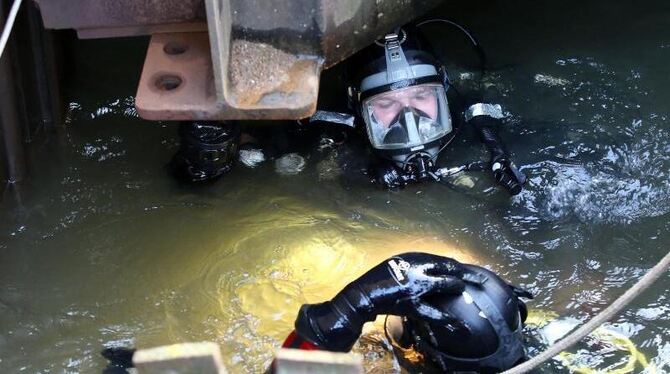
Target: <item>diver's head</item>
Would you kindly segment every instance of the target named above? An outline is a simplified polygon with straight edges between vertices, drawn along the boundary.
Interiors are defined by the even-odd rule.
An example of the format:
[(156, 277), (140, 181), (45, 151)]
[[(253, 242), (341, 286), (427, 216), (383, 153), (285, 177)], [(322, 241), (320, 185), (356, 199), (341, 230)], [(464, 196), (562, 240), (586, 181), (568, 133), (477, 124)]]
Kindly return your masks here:
[(478, 266), (464, 264), (468, 275), (464, 277), (466, 285), (462, 294), (458, 296), (435, 295), (425, 301), (459, 320), (468, 327), (469, 332), (449, 325), (439, 325), (413, 319), (404, 319), (404, 327), (414, 341), (414, 347), (443, 371), (447, 372), (458, 371), (471, 371), (483, 373), (492, 373), (506, 370), (525, 360), (526, 355), (523, 341), (522, 328), (526, 313), (524, 303), (520, 301), (506, 282), (492, 272)]
[(231, 122), (199, 121), (190, 121), (181, 123), (179, 128), (180, 146), (179, 150), (172, 160), (171, 164), (173, 171), (178, 178), (187, 182), (199, 182), (213, 180), (221, 176), (230, 170), (237, 154), (240, 135), (239, 123)]
[(447, 82), (445, 69), (435, 58), (422, 47), (420, 39), (413, 28), (409, 32), (404, 29), (398, 29), (358, 54), (351, 62), (357, 73), (350, 73), (354, 78), (350, 84), (348, 93), (350, 100), (365, 123), (368, 138), (373, 148), (382, 156), (395, 162), (403, 169), (419, 154), (434, 160), (446, 135), (452, 131), (452, 123), (446, 96)]

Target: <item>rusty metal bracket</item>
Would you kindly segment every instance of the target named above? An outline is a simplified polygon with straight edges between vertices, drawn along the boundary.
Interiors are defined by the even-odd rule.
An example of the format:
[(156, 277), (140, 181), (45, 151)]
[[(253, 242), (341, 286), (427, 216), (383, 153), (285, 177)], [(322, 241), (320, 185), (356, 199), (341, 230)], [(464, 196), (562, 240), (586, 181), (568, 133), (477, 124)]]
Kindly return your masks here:
[(236, 119), (278, 119), (305, 118), (315, 111), (321, 65), (318, 60), (302, 59), (265, 44), (234, 40), (231, 46), (233, 57), (228, 65), (227, 88), (229, 93), (222, 97), (217, 95), (208, 35), (203, 33), (154, 34), (150, 42), (136, 98), (136, 105), (139, 115), (149, 120)]

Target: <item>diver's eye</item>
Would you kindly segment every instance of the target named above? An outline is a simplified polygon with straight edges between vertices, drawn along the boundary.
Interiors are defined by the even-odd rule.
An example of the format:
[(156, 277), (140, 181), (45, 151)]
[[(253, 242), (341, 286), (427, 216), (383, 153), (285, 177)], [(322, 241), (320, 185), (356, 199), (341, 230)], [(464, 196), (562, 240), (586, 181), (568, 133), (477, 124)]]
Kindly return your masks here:
[(422, 91), (416, 92), (413, 97), (415, 101), (416, 100), (421, 100), (419, 101), (427, 100), (433, 97), (432, 93), (430, 91), (424, 90)]
[(382, 100), (375, 103), (375, 106), (381, 109), (388, 109), (394, 106), (394, 101), (388, 100)]

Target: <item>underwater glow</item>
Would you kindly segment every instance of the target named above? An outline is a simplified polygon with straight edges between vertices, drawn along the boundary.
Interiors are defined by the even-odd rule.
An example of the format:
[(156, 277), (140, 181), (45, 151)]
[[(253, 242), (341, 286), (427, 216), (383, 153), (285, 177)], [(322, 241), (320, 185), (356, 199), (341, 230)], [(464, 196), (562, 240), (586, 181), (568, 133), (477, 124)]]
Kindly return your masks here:
[[(272, 336), (278, 339), (285, 337), (291, 330), (299, 308), (302, 304), (323, 302), (330, 299), (346, 285), (383, 260), (393, 255), (411, 251), (428, 252), (454, 258), (462, 262), (477, 263), (475, 257), (466, 251), (452, 246), (433, 237), (421, 237), (406, 235), (390, 236), (386, 233), (373, 234), (374, 229), (359, 240), (355, 245), (344, 239), (333, 240), (313, 239), (305, 241), (287, 249), (284, 256), (261, 270), (255, 281), (243, 284), (236, 290), (242, 310), (258, 319), (257, 330), (259, 334)], [(225, 308), (226, 301), (222, 300), (221, 305)]]

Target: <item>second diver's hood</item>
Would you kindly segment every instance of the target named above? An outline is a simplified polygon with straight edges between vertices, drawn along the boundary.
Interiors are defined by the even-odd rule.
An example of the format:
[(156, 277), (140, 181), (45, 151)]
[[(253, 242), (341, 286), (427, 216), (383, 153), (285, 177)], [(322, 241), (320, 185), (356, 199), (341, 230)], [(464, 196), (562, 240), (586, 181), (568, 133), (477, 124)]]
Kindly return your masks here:
[[(448, 326), (442, 326), (406, 318), (406, 328), (411, 332), (418, 350), (429, 357), (445, 371), (473, 371), (483, 373), (493, 373), (506, 370), (525, 360), (526, 355), (522, 333), (525, 306), (514, 293), (512, 287), (494, 273), (476, 265), (464, 265), (467, 270), (466, 284), (461, 296), (451, 296), (437, 295), (425, 301), (466, 324), (471, 331), (454, 330)], [(467, 281), (468, 277), (477, 281)]]

